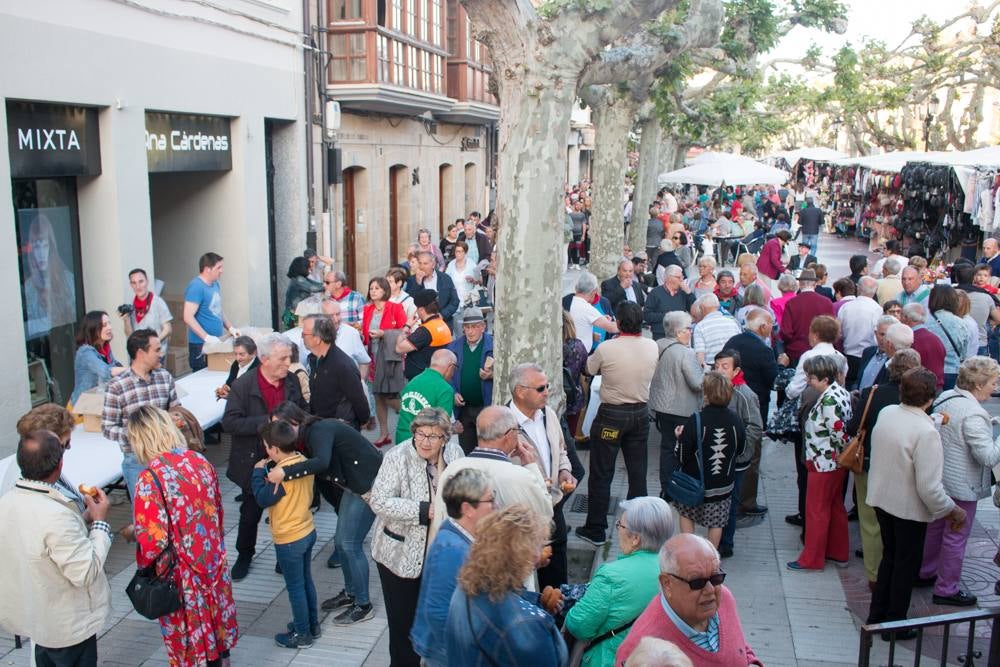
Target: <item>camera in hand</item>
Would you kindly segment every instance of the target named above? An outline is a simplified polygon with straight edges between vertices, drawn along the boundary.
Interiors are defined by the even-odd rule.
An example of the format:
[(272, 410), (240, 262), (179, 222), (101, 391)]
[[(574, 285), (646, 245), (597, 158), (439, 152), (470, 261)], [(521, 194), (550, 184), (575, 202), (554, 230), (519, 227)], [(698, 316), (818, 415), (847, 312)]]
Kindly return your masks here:
[(132, 314), (134, 310), (134, 305), (126, 303), (121, 305), (117, 309), (118, 313), (123, 316)]

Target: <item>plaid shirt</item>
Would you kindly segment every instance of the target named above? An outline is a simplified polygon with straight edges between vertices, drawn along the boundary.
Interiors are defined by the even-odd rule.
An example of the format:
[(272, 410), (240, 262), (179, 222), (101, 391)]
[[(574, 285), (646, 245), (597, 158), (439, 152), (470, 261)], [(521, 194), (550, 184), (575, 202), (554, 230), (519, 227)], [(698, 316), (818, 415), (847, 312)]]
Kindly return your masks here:
[(342, 320), (350, 324), (362, 321), (365, 299), (359, 292), (349, 289), (345, 295), (336, 300), (341, 306)]
[(127, 454), (132, 452), (126, 436), (126, 423), (129, 415), (141, 406), (150, 405), (166, 410), (171, 406), (179, 404), (173, 378), (169, 372), (161, 368), (151, 371), (148, 381), (139, 377), (130, 368), (108, 383), (102, 417), (102, 430), (104, 437), (119, 443), (123, 452)]

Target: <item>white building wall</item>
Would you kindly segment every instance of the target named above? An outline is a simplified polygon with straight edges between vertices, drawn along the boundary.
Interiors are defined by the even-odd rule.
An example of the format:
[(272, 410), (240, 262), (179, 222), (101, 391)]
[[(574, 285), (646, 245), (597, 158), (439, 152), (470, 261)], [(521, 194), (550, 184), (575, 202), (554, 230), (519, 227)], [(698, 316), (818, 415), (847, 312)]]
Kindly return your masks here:
[[(171, 251), (171, 265), (156, 277), (169, 279), (165, 294), (182, 294), (186, 281), (196, 274), (198, 257), (209, 249), (225, 256), (227, 265), (222, 284), (224, 308), (233, 322), (271, 323), (264, 140), (264, 118), (296, 121), (297, 150), (282, 142), (282, 160), (304, 170), (302, 51), (296, 46), (302, 21), (300, 4), (289, 0), (214, 0), (216, 6), (245, 13), (245, 17), (181, 0), (139, 0), (150, 12), (115, 2), (50, 0), (3, 3), (0, 10), (0, 91), (5, 99), (99, 106), (102, 175), (77, 179), (85, 308), (112, 311), (129, 295), (127, 271), (136, 266), (152, 269), (154, 256), (165, 257), (153, 247), (146, 151), (144, 141), (146, 110), (231, 116), (232, 171), (204, 178), (210, 186), (202, 208), (190, 213)], [(0, 318), (9, 323), (22, 322), (14, 216), (6, 134), (6, 108), (0, 103), (0, 286)], [(29, 407), (26, 370), (20, 354), (14, 354), (4, 383), (0, 383), (0, 455), (12, 450), (14, 421)], [(293, 244), (299, 253), (304, 248), (305, 179), (285, 176), (275, 183), (280, 189), (279, 242)], [(24, 349), (21, 326), (6, 326), (0, 333), (0, 344), (10, 351)], [(118, 317), (112, 317), (116, 330), (115, 355), (125, 359), (124, 336)], [(187, 342), (173, 339), (174, 348)], [(282, 277), (287, 265), (278, 267)]]

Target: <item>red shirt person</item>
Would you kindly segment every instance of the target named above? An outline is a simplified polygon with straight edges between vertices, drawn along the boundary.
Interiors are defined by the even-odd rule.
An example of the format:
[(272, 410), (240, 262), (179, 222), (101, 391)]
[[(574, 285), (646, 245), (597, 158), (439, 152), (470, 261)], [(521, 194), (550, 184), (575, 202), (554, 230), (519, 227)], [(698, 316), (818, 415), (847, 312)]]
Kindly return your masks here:
[(793, 364), (797, 363), (799, 357), (810, 348), (809, 335), (810, 326), (814, 318), (821, 315), (833, 316), (833, 304), (825, 297), (815, 292), (816, 278), (815, 270), (805, 268), (798, 278), (800, 290), (799, 294), (787, 302), (782, 317), (780, 335), (785, 344), (785, 351)]

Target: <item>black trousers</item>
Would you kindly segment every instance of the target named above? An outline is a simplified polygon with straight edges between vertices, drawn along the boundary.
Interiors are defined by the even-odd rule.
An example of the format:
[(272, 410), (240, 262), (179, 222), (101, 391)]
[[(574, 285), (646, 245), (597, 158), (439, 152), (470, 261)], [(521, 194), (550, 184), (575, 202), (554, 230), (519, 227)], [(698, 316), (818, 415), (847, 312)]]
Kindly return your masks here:
[(251, 489), (242, 489), (243, 498), (240, 504), (240, 513), (236, 543), (237, 554), (251, 556), (255, 554), (255, 547), (257, 536), (258, 526), (263, 514), (263, 509), (257, 504)]
[(97, 638), (96, 634), (79, 643), (68, 647), (58, 648), (48, 648), (35, 644), (34, 649), (36, 666), (41, 667), (97, 667)]
[(861, 357), (847, 355), (848, 369), (846, 378), (847, 388), (853, 389), (857, 387), (857, 385), (861, 371)]
[(380, 563), (376, 563), (381, 583), (390, 638), (390, 667), (419, 667), (421, 660), (414, 650), (409, 636), (415, 617), (419, 594), (421, 579), (399, 577)]
[(565, 495), (553, 508), (553, 526), (550, 545), (552, 549), (552, 555), (549, 565), (537, 571), (540, 592), (547, 586), (558, 587), (568, 582), (567, 535), (568, 531), (563, 508), (570, 495)]
[(461, 410), (458, 421), (462, 424), (463, 431), (459, 436), (459, 443), (466, 455), (476, 448), (477, 442), (476, 420), (485, 406), (464, 406)]
[(875, 506), (883, 545), (883, 555), (878, 570), (867, 623), (876, 623), (906, 619), (914, 582), (919, 574), (923, 558), (923, 546), (927, 528), (926, 523), (903, 519), (892, 515)]
[(677, 440), (675, 436), (675, 427), (685, 424), (688, 418), (670, 414), (655, 412), (656, 426), (661, 438), (659, 464), (659, 477), (661, 488), (661, 497), (669, 501), (670, 499), (667, 494), (667, 485), (673, 472), (677, 467), (675, 449)]
[(584, 528), (589, 531), (607, 531), (607, 516), (610, 500), (610, 487), (614, 477), (617, 457), (620, 448), (624, 457), (629, 483), (627, 499), (647, 495), (646, 479), (647, 465), (647, 443), (649, 431), (648, 406), (644, 403), (619, 405), (602, 404), (599, 408), (591, 429), (590, 470), (588, 514)]
[(807, 489), (808, 471), (804, 463), (804, 444), (801, 434), (797, 434), (794, 438), (794, 450), (796, 474), (796, 479), (798, 491), (798, 512), (800, 516), (805, 517), (805, 510)]

